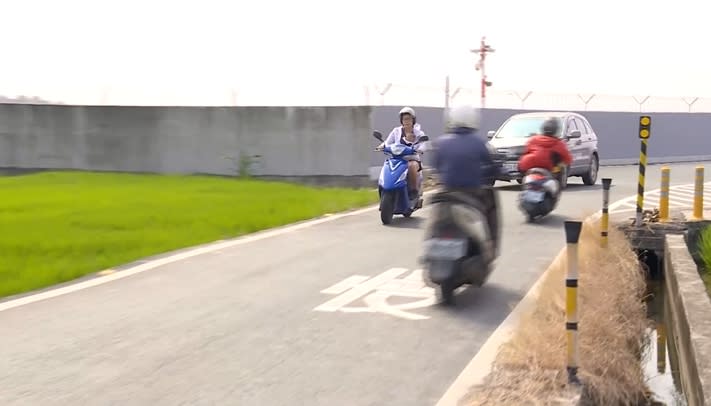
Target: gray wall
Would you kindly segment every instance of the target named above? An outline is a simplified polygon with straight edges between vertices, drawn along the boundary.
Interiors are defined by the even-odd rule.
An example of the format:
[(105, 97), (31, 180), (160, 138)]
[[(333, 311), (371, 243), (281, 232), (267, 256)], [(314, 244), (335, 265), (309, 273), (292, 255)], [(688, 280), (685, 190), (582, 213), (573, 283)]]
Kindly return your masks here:
[(29, 168), (64, 168), (150, 172), (167, 172), (235, 174), (237, 165), (226, 157), (237, 157), (242, 153), (261, 156), (255, 167), (255, 174), (289, 176), (330, 175), (335, 176), (367, 175), (367, 162), (372, 146), (366, 135), (371, 132), (370, 107), (159, 107), (60, 106), (0, 104), (0, 167)]
[[(398, 106), (319, 107), (137, 107), (0, 104), (0, 168), (65, 168), (120, 171), (236, 174), (235, 160), (242, 153), (262, 156), (252, 170), (255, 175), (295, 177), (314, 176), (367, 176), (371, 169), (382, 165), (383, 154), (372, 151), (379, 142), (370, 136), (374, 128), (386, 134), (397, 124)], [(707, 132), (711, 125), (711, 113), (654, 113), (649, 151), (650, 162), (657, 160), (700, 160), (711, 157), (711, 141)], [(636, 134), (639, 113), (615, 112), (585, 112), (598, 135), (601, 160), (605, 163), (636, 162), (639, 154), (639, 141)], [(435, 138), (443, 130), (443, 112), (441, 108), (417, 107), (418, 119), (426, 133)], [(521, 110), (486, 109), (483, 113), (483, 130), (495, 129), (509, 116)]]

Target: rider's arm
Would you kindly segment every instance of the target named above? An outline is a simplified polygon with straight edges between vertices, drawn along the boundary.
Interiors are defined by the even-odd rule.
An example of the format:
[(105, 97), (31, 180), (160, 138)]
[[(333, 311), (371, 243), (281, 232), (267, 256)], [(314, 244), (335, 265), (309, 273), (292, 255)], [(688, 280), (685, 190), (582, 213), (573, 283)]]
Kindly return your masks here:
[(561, 157), (566, 164), (566, 165), (570, 165), (572, 162), (572, 156), (569, 151), (565, 142), (561, 141), (559, 141), (554, 147), (556, 152), (558, 152)]
[[(423, 152), (431, 150), (431, 141), (422, 141), (424, 142), (419, 142), (415, 145), (415, 149), (420, 152)], [(414, 129), (415, 135), (419, 138), (426, 135), (424, 131), (422, 131), (417, 125)]]
[(441, 157), (439, 153), (438, 148), (434, 145), (433, 144), (429, 154), (432, 164), (433, 168), (437, 171), (440, 171)]
[(400, 129), (399, 127), (395, 127), (390, 133), (384, 142), (384, 146), (388, 146), (388, 147), (394, 144), (399, 142), (400, 136)]
[(490, 149), (490, 144), (482, 142), (480, 149), (480, 160), (481, 164), (483, 181), (486, 183), (490, 180), (496, 176), (498, 168), (493, 158), (492, 152)]
[(523, 153), (524, 155), (530, 153), (530, 146), (532, 142), (532, 138), (529, 138), (525, 144), (524, 150)]

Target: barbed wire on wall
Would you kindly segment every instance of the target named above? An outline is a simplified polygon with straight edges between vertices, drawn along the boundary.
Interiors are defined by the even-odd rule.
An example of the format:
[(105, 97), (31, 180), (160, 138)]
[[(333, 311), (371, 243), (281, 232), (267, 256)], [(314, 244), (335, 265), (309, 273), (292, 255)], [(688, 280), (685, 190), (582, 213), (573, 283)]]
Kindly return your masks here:
[[(532, 109), (559, 109), (603, 111), (674, 112), (711, 112), (711, 98), (697, 97), (676, 97), (645, 95), (614, 95), (598, 93), (576, 94), (551, 93), (529, 90), (504, 90), (488, 88), (486, 95), (486, 108)], [(384, 95), (380, 104), (394, 105), (417, 104), (411, 100), (415, 100), (421, 105), (436, 107), (443, 107), (446, 99), (445, 90), (432, 87), (397, 85), (390, 85), (391, 91)], [(478, 89), (457, 86), (450, 88), (449, 105), (463, 103), (479, 104), (480, 95)], [(443, 102), (437, 103), (438, 98)]]
[[(451, 85), (448, 97), (444, 86), (430, 86), (393, 83), (371, 84), (318, 84), (300, 83), (289, 89), (279, 88), (260, 88), (256, 86), (237, 86), (193, 88), (177, 87), (169, 89), (103, 87), (94, 89), (83, 89), (80, 93), (72, 89), (45, 94), (3, 95), (0, 103), (37, 103), (36, 100), (51, 100), (53, 104), (93, 105), (174, 106), (319, 106), (377, 105), (444, 107), (448, 101), (449, 105), (464, 104), (480, 105), (480, 93), (477, 87)], [(486, 107), (531, 110), (617, 111), (652, 112), (711, 112), (711, 98), (699, 97), (665, 97), (650, 95), (612, 95), (599, 93), (577, 94), (548, 93), (534, 90), (518, 89), (508, 90), (491, 87), (487, 89)]]

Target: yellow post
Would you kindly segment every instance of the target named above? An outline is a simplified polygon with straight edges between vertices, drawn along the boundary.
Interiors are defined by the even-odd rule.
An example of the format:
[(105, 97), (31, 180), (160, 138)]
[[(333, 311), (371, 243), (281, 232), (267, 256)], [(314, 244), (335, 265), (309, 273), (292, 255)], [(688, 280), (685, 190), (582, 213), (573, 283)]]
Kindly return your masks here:
[(666, 333), (665, 326), (663, 321), (658, 321), (656, 326), (657, 338), (657, 369), (658, 373), (663, 374), (666, 370)]
[(578, 244), (580, 235), (582, 228), (582, 222), (578, 221), (565, 221), (566, 247), (567, 258), (566, 293), (566, 324), (565, 324), (567, 336), (567, 360), (568, 382), (574, 384), (581, 384), (577, 374), (579, 364), (578, 360), (579, 356), (578, 345), (578, 313), (577, 308), (578, 302), (577, 298), (578, 276)]
[(602, 178), (603, 190), (603, 203), (601, 219), (601, 246), (604, 248), (608, 246), (609, 213), (608, 207), (609, 201), (609, 193), (611, 185), (612, 179), (610, 178)]
[(693, 217), (694, 220), (703, 220), (703, 206), (704, 184), (704, 166), (696, 166), (695, 177), (695, 190), (694, 194)]
[(642, 224), (644, 196), (645, 182), (645, 176), (647, 161), (647, 149), (648, 139), (651, 134), (651, 117), (647, 116), (640, 116), (639, 123), (639, 137), (641, 141), (640, 157), (639, 162), (638, 189), (636, 211), (636, 220), (635, 225), (640, 228)]
[(665, 222), (669, 221), (669, 204), (670, 182), (670, 167), (664, 166), (661, 170), (661, 187), (659, 204), (660, 218), (660, 222)]

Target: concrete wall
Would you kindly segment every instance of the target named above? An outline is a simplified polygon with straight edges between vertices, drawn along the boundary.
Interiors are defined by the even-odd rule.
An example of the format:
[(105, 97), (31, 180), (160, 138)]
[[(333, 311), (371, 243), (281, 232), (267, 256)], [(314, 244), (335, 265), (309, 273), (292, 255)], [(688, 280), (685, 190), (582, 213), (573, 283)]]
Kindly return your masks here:
[(369, 135), (371, 131), (370, 107), (239, 107), (151, 107), (63, 106), (0, 104), (0, 167), (33, 168), (64, 168), (129, 171), (235, 174), (236, 162), (226, 157), (237, 157), (242, 153), (261, 156), (255, 167), (255, 173), (263, 175), (300, 176), (317, 175), (350, 176), (367, 174), (367, 161), (372, 148)]
[(679, 360), (681, 385), (689, 406), (711, 404), (711, 318), (711, 301), (688, 248), (683, 235), (666, 235), (665, 240), (665, 265), (666, 295), (671, 316), (671, 330)]
[[(650, 162), (687, 160), (691, 161), (711, 159), (711, 113), (652, 113), (652, 135), (648, 145), (648, 155)], [(605, 164), (636, 163), (639, 157), (640, 143), (637, 134), (639, 113), (629, 112), (579, 112), (588, 118), (599, 139), (599, 147), (601, 163)], [(420, 124), (428, 135), (441, 133), (443, 128), (443, 109), (418, 107), (416, 110)], [(482, 114), (482, 125), (484, 135), (489, 130), (495, 130), (510, 116), (527, 110), (495, 109), (485, 109)], [(398, 123), (397, 113), (401, 107), (384, 106), (376, 108), (373, 117), (374, 126), (383, 132), (388, 131)]]
[[(25, 104), (0, 104), (0, 168), (66, 168), (98, 170), (233, 174), (237, 171), (236, 158), (242, 153), (261, 156), (252, 173), (259, 175), (294, 177), (313, 176), (367, 176), (371, 167), (376, 169), (382, 165), (383, 154), (372, 151), (378, 142), (370, 136), (374, 128), (386, 133), (396, 125), (399, 106), (367, 107), (137, 107), (29, 105)], [(657, 160), (701, 160), (711, 157), (711, 143), (707, 129), (711, 127), (711, 113), (654, 113), (649, 151), (650, 162)], [(586, 112), (599, 137), (602, 163), (633, 163), (638, 159), (639, 147), (636, 131), (638, 113)], [(435, 138), (443, 130), (443, 109), (417, 107), (418, 119), (426, 133)], [(519, 110), (486, 109), (483, 114), (484, 130), (497, 128), (505, 119)]]

